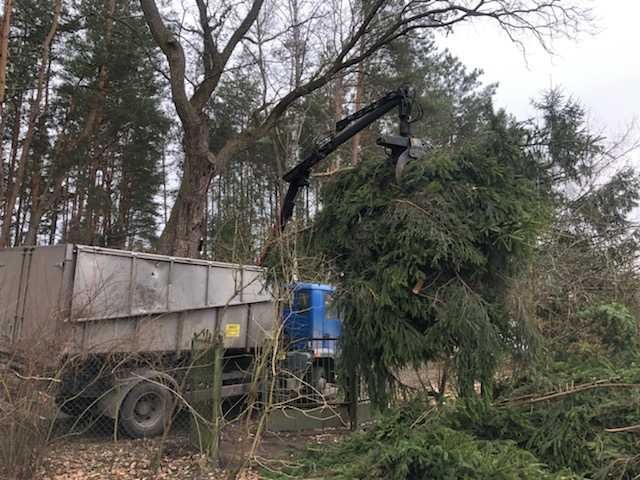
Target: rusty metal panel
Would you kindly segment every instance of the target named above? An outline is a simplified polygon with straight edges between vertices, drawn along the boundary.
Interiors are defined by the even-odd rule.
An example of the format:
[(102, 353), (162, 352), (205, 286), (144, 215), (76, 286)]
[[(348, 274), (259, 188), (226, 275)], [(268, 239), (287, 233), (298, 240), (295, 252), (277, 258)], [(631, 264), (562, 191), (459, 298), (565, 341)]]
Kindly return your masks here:
[(66, 273), (69, 261), (71, 261), (71, 249), (64, 245), (35, 248), (31, 247), (24, 247), (0, 250), (0, 336), (5, 347), (21, 340), (29, 341), (36, 338), (40, 340), (53, 341), (60, 339), (66, 341), (65, 332), (61, 330), (64, 324), (66, 312), (64, 307), (65, 289), (70, 278)]

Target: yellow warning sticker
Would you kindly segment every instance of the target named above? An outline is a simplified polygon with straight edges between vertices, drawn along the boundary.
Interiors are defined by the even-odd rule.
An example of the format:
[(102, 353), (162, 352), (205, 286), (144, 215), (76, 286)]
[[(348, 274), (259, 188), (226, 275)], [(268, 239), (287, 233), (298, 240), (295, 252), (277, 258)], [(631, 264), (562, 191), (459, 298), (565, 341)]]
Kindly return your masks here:
[(235, 323), (225, 324), (225, 329), (224, 331), (225, 337), (234, 338), (236, 338), (240, 336), (241, 327), (240, 324)]

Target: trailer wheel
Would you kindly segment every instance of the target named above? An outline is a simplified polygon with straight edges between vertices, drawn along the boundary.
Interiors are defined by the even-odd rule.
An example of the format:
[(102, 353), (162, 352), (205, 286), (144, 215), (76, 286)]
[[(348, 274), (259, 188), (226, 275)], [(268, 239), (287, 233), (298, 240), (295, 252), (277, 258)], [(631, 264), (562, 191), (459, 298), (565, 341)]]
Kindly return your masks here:
[(174, 407), (173, 395), (167, 388), (161, 384), (148, 381), (141, 381), (129, 391), (121, 405), (119, 415), (120, 423), (124, 431), (133, 438), (153, 437), (163, 433), (164, 429), (173, 413)]

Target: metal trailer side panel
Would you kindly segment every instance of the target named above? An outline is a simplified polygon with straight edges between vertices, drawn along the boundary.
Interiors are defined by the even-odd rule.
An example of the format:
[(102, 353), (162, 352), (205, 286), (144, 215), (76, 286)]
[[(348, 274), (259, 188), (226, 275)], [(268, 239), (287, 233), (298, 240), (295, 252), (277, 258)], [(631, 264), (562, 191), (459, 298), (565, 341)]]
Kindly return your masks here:
[(271, 301), (271, 296), (265, 287), (261, 269), (257, 267), (196, 260), (92, 247), (76, 246), (76, 270), (73, 291), (73, 320), (83, 321), (125, 317), (135, 315), (156, 314), (243, 304), (254, 302)]
[(14, 341), (14, 332), (16, 333), (16, 323), (20, 313), (19, 308), (22, 288), (24, 283), (22, 277), (23, 272), (24, 254), (23, 249), (4, 249), (0, 251), (0, 350), (5, 352), (9, 350)]
[(265, 286), (261, 268), (254, 267), (92, 247), (76, 246), (75, 278), (73, 285), (73, 304), (71, 321), (75, 326), (75, 351), (79, 353), (144, 352), (164, 352), (189, 350), (194, 334), (207, 330), (214, 331), (218, 322), (227, 348), (242, 349), (253, 349), (274, 326), (277, 318), (271, 295)]
[(75, 276), (73, 287), (72, 310), (71, 314), (73, 320), (78, 320), (92, 318), (108, 318), (123, 317), (131, 314), (131, 309), (130, 287), (134, 257), (130, 256), (95, 254), (76, 248)]
[(250, 317), (246, 334), (247, 338), (246, 342), (250, 345), (260, 345), (264, 342), (266, 338), (273, 336), (280, 323), (279, 318), (278, 304), (274, 301), (268, 302), (254, 303), (250, 305)]
[(88, 321), (77, 324), (77, 353), (91, 353), (102, 354), (187, 351), (191, 350), (194, 335), (206, 330), (211, 332), (215, 331), (216, 323), (220, 321), (220, 330), (224, 337), (225, 348), (242, 349), (251, 349), (256, 347), (272, 332), (276, 319), (275, 308), (272, 302), (242, 304), (225, 307), (217, 307), (156, 315)]
[[(73, 259), (71, 246), (62, 245), (45, 247), (25, 247), (0, 250), (0, 304), (2, 308), (0, 323), (6, 347), (12, 348), (17, 347), (23, 349), (29, 344), (33, 345), (44, 342), (54, 347), (55, 353), (61, 353), (69, 340), (71, 326), (66, 323), (68, 301), (67, 292), (70, 285)], [(51, 363), (56, 362), (55, 355), (50, 355)]]
[(258, 345), (276, 324), (277, 314), (271, 295), (265, 287), (261, 269), (254, 267), (72, 245), (47, 247), (28, 247), (0, 250), (0, 332), (6, 350), (19, 339), (43, 339), (48, 342), (56, 342), (56, 352), (74, 354), (124, 352), (165, 352), (189, 350), (194, 335), (204, 330), (214, 331), (218, 321), (227, 348), (250, 349)]

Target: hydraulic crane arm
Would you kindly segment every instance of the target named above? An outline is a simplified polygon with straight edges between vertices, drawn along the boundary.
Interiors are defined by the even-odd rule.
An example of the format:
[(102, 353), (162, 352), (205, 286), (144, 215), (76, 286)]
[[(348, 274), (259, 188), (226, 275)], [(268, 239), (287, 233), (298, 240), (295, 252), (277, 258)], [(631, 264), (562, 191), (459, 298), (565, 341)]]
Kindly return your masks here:
[(387, 94), (373, 103), (341, 120), (336, 123), (336, 131), (317, 145), (315, 149), (301, 162), (282, 177), (289, 185), (282, 206), (278, 223), (278, 228), (282, 231), (292, 216), (295, 204), (295, 200), (300, 189), (308, 184), (311, 169), (322, 160), (351, 138), (396, 107), (398, 107), (399, 123), (399, 136), (383, 136), (377, 139), (378, 144), (391, 149), (391, 159), (396, 165), (396, 176), (399, 177), (411, 154), (411, 150), (418, 150), (422, 148), (422, 142), (411, 137), (410, 127), (412, 106), (412, 96), (408, 87), (402, 87)]

